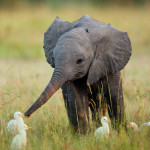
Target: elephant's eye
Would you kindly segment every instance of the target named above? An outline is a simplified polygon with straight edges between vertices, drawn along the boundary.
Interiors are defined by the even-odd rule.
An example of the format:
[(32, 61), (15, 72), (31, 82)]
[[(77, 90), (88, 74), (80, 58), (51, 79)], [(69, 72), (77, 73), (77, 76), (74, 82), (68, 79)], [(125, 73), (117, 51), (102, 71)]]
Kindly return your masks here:
[(79, 58), (76, 62), (78, 64), (82, 63), (84, 60), (83, 58)]

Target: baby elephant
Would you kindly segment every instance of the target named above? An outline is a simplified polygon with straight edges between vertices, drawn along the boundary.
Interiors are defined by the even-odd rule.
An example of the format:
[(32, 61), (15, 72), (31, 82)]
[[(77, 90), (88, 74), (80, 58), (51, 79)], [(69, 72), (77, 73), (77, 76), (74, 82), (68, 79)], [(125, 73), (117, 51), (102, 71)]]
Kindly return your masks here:
[(67, 111), (69, 120), (74, 130), (83, 134), (89, 129), (89, 107), (91, 108), (93, 120), (99, 122), (101, 116), (100, 112), (104, 104), (107, 104), (109, 116), (111, 120), (113, 127), (118, 129), (125, 124), (124, 104), (123, 97), (122, 86), (121, 71), (129, 61), (131, 54), (131, 45), (130, 40), (126, 32), (121, 31), (112, 26), (113, 25), (103, 23), (92, 18), (87, 15), (85, 15), (78, 20), (71, 23), (67, 21), (62, 20), (57, 17), (47, 30), (44, 35), (44, 49), (46, 58), (48, 63), (54, 68), (55, 68), (52, 76), (50, 81), (40, 96), (34, 104), (25, 112), (25, 116), (29, 116), (36, 110), (48, 101), (49, 98), (61, 87), (64, 100)]

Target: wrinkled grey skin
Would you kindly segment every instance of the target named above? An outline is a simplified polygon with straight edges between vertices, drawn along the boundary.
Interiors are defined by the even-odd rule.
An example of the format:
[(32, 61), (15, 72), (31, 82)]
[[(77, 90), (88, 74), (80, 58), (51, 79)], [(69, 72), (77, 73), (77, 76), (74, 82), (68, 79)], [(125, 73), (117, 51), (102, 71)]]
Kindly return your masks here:
[(45, 33), (44, 36), (44, 49), (46, 58), (49, 64), (54, 68), (54, 72), (52, 77), (50, 81), (45, 89), (35, 103), (25, 112), (25, 116), (29, 116), (37, 109), (47, 102), (50, 97), (61, 87), (69, 119), (75, 131), (79, 132), (84, 134), (89, 128), (89, 114), (88, 107), (91, 108), (93, 120), (99, 121), (101, 105), (103, 102), (108, 104), (108, 112), (110, 117), (112, 121), (113, 127), (118, 128), (125, 123), (124, 105), (122, 87), (122, 83), (120, 71), (124, 68), (128, 61), (131, 55), (131, 44), (128, 36), (126, 32), (123, 32), (115, 28), (109, 24), (107, 25), (90, 17), (87, 15), (72, 23), (67, 22), (62, 20), (57, 17)]

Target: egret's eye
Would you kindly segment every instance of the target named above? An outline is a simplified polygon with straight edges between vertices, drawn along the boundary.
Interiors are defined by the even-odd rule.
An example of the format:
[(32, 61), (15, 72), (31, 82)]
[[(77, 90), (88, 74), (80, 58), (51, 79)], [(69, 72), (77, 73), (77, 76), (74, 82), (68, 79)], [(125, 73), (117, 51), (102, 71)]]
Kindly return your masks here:
[(81, 64), (84, 60), (83, 58), (79, 58), (76, 62), (77, 64)]

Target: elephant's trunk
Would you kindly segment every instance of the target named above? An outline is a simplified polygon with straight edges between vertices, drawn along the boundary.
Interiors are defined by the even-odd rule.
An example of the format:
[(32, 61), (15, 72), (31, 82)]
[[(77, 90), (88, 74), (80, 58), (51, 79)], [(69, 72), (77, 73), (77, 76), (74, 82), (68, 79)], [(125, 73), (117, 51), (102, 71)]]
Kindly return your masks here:
[(51, 79), (47, 86), (40, 96), (30, 108), (26, 111), (24, 115), (28, 117), (35, 111), (40, 107), (47, 102), (50, 97), (62, 86), (65, 82), (64, 76), (61, 75), (63, 75), (61, 71), (59, 70), (61, 69), (55, 69), (55, 70)]

